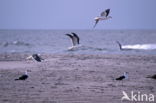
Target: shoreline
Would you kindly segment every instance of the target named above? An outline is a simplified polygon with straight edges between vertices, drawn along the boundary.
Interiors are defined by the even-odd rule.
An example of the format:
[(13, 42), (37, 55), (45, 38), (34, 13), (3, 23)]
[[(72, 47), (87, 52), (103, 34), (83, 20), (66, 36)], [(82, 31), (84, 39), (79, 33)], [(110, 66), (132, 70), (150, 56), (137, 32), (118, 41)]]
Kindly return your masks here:
[[(151, 78), (146, 78), (147, 75), (151, 75), (156, 73), (156, 56), (142, 55), (105, 55), (107, 54), (101, 55), (102, 54), (97, 55), (93, 54), (94, 55), (66, 54), (46, 54), (40, 55), (46, 60), (40, 63), (33, 61), (24, 59), (30, 54), (12, 53), (6, 54), (0, 54), (0, 94), (0, 102), (7, 103), (17, 102), (36, 103), (107, 103), (109, 102), (114, 103), (118, 103), (122, 102), (121, 99), (123, 90), (129, 93), (133, 90), (134, 91), (140, 91), (141, 93), (154, 94), (156, 97), (156, 90), (155, 86), (156, 84), (155, 80), (149, 79)], [(29, 78), (24, 81), (13, 81), (18, 77), (23, 74), (25, 70), (29, 70)], [(115, 78), (123, 74), (125, 71), (129, 73), (129, 79), (122, 82), (114, 80)], [(122, 101), (125, 103), (129, 103), (129, 101)]]

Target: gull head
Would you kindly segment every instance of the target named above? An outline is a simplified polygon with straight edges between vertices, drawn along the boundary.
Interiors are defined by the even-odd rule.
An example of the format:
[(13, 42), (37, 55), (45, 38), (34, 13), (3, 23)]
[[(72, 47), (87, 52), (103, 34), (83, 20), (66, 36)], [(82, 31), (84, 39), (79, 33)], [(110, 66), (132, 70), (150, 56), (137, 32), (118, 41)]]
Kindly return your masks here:
[(124, 72), (125, 79), (128, 79), (128, 72)]

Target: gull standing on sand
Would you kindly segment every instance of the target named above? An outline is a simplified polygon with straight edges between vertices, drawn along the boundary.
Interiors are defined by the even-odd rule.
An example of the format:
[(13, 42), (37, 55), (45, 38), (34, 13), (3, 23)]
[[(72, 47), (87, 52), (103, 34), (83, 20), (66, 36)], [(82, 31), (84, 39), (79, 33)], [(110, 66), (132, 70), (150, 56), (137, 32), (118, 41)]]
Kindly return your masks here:
[(121, 80), (128, 79), (128, 72), (123, 72), (125, 73), (121, 76), (115, 79), (117, 80)]
[(45, 59), (42, 59), (38, 54), (34, 54), (26, 58), (29, 59), (33, 59), (37, 61), (38, 62), (40, 62)]
[(93, 28), (95, 28), (98, 22), (102, 20), (107, 20), (113, 17), (109, 16), (108, 16), (110, 12), (110, 9), (107, 9), (101, 13), (101, 15), (94, 18), (95, 22), (95, 24)]
[(155, 75), (145, 77), (147, 78), (156, 79), (156, 73)]
[(123, 85), (123, 81), (124, 79), (128, 79), (128, 72), (124, 72), (124, 74), (123, 75), (118, 77), (119, 78), (115, 78), (117, 79), (115, 80), (122, 81), (122, 87)]
[(26, 80), (28, 77), (28, 73), (29, 72), (25, 71), (25, 74), (24, 74), (17, 79), (14, 80)]
[(72, 47), (70, 49), (74, 48), (75, 47), (80, 44), (80, 40), (79, 36), (75, 33), (72, 32), (71, 34), (64, 34), (67, 35), (69, 37), (70, 37), (72, 43)]

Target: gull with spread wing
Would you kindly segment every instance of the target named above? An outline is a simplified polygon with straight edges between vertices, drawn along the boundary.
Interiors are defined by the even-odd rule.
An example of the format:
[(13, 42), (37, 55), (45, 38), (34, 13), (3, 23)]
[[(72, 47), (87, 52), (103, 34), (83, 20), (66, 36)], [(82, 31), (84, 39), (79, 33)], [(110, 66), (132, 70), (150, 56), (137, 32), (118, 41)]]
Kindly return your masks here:
[(103, 20), (107, 20), (113, 17), (109, 16), (110, 10), (111, 9), (107, 9), (101, 13), (101, 15), (94, 18), (95, 22), (95, 24), (93, 28), (95, 28), (98, 22)]

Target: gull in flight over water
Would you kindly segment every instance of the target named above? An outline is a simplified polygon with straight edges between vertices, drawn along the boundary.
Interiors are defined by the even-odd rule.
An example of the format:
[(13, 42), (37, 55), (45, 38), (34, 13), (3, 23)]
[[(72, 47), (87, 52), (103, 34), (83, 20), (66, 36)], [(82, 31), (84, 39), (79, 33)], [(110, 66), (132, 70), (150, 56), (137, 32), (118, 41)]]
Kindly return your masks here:
[(25, 71), (25, 74), (22, 75), (17, 79), (14, 80), (26, 80), (28, 77), (28, 73), (29, 72)]
[(101, 13), (101, 15), (94, 18), (95, 22), (95, 24), (93, 28), (95, 28), (98, 22), (102, 20), (106, 20), (112, 18), (110, 15), (109, 17), (110, 9), (107, 9)]
[(38, 54), (34, 54), (26, 58), (29, 59), (33, 59), (38, 62), (40, 62), (45, 59), (42, 59)]
[(70, 37), (72, 43), (72, 47), (68, 48), (70, 49), (73, 49), (74, 48), (80, 44), (80, 40), (79, 36), (75, 33), (72, 32), (71, 34), (64, 34), (67, 35), (69, 37)]

